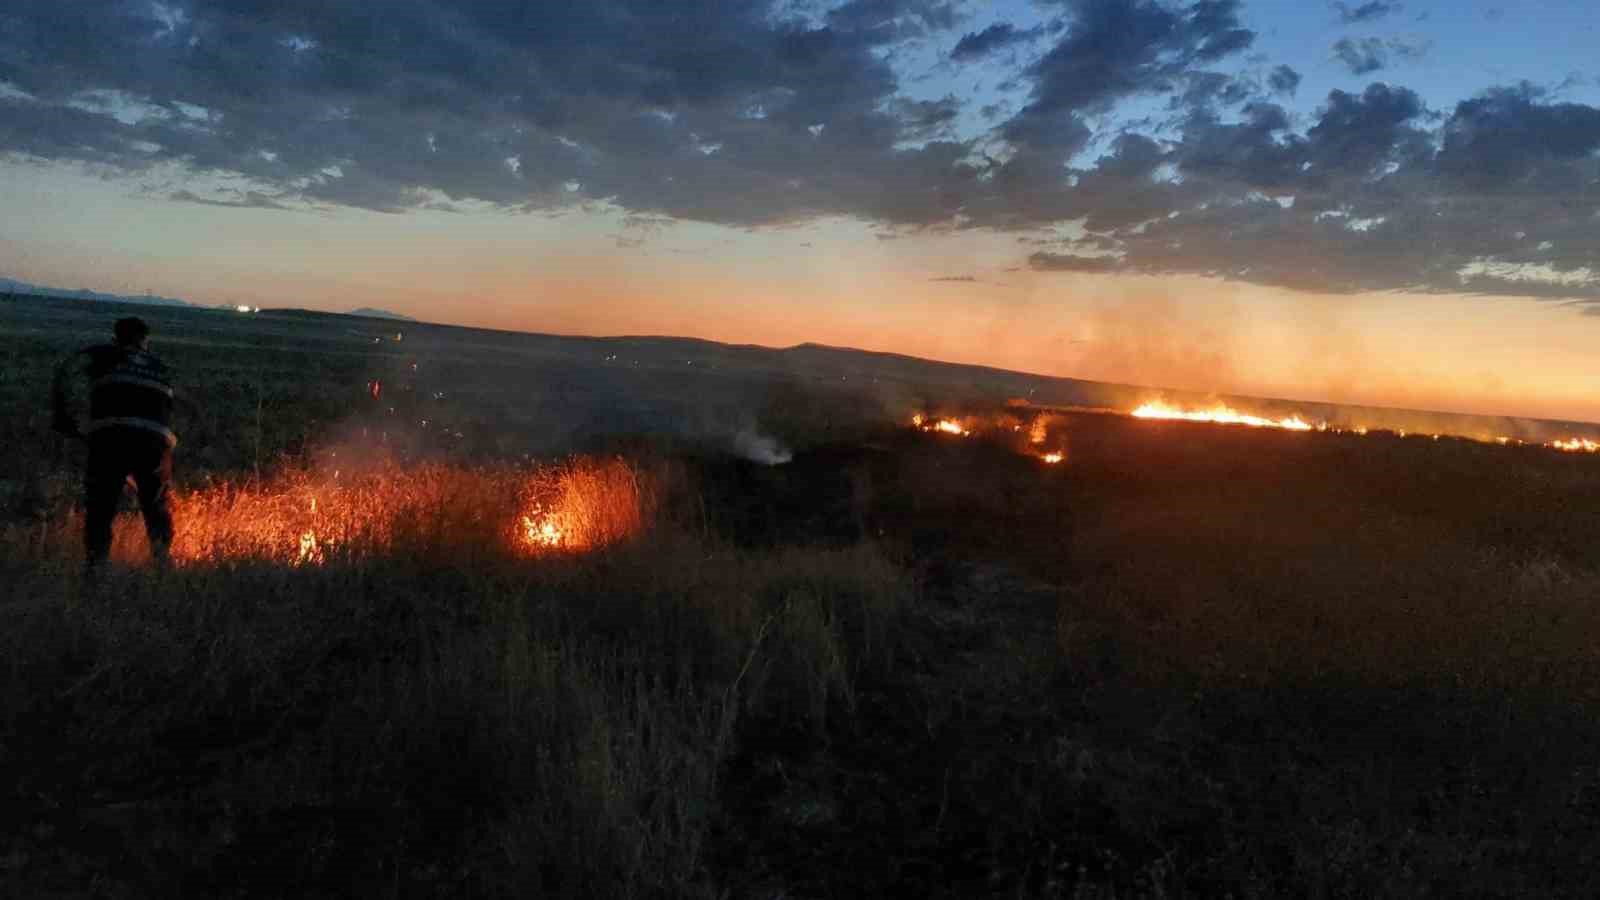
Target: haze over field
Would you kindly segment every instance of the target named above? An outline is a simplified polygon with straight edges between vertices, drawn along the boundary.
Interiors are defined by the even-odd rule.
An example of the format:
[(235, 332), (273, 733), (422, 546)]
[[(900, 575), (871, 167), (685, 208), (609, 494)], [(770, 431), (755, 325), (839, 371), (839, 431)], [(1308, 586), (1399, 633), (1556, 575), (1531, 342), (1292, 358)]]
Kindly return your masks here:
[(677, 334), (776, 346), (819, 342), (1080, 378), (1224, 393), (1600, 421), (1600, 84), (1591, 4), (1577, 0), (1518, 5), (1117, 0), (852, 0), (848, 2), (500, 4), (420, 0), (375, 11), (357, 0), (268, 4), (226, 0), (20, 2), (0, 13), (0, 205), (29, 214), (0, 217), (0, 272), (29, 282), (264, 307), (376, 308), (431, 321), (558, 333)]

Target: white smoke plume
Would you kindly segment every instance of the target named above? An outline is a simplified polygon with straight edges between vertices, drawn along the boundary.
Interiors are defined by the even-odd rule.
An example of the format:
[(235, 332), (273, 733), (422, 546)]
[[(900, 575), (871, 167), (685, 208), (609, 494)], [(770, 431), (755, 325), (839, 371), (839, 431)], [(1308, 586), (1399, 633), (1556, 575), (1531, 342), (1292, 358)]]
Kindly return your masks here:
[(794, 454), (774, 438), (759, 433), (751, 429), (743, 429), (736, 433), (733, 440), (735, 454), (743, 458), (769, 466), (786, 464), (792, 460)]

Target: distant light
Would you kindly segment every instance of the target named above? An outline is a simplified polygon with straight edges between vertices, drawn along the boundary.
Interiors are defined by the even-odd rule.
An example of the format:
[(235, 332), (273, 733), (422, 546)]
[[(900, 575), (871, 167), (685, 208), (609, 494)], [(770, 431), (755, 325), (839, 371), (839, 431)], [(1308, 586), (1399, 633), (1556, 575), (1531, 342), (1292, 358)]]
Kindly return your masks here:
[(249, 305), (239, 305), (235, 307), (237, 312), (243, 314), (251, 314), (254, 310)]

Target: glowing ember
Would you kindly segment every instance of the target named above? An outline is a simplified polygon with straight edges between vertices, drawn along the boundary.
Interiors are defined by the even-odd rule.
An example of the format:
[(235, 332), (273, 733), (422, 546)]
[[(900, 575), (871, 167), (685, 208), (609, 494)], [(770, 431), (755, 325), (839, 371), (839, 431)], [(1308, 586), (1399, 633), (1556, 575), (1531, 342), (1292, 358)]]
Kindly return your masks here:
[(1057, 464), (1062, 462), (1065, 457), (1064, 453), (1058, 452), (1051, 452), (1045, 454), (1041, 457), (1043, 461), (1049, 464)]
[(1143, 405), (1132, 411), (1131, 415), (1138, 418), (1177, 420), (1242, 425), (1253, 427), (1276, 428), (1297, 431), (1310, 431), (1318, 429), (1298, 416), (1273, 419), (1239, 412), (1220, 404), (1204, 410), (1184, 410), (1159, 402), (1151, 402)]

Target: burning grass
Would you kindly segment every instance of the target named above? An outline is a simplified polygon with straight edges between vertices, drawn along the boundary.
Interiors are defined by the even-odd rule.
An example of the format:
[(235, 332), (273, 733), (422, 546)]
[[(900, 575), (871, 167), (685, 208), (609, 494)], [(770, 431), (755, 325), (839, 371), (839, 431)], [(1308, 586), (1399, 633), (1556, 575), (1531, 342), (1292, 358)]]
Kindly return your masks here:
[(520, 545), (525, 549), (581, 552), (617, 543), (643, 531), (653, 504), (650, 491), (635, 468), (620, 459), (582, 459), (539, 470), (521, 483)]
[(1221, 404), (1202, 410), (1185, 410), (1160, 402), (1152, 402), (1141, 405), (1129, 414), (1136, 418), (1162, 419), (1244, 425), (1254, 427), (1270, 427), (1296, 431), (1311, 431), (1316, 427), (1297, 416), (1282, 417), (1277, 419), (1243, 413)]
[[(468, 468), (437, 463), (406, 467), (386, 463), (358, 472), (288, 470), (261, 481), (219, 482), (203, 488), (175, 492), (171, 501), (178, 528), (171, 554), (177, 565), (254, 561), (302, 566), (407, 552), (470, 560), (493, 556), (520, 557), (583, 552), (617, 544), (646, 530), (653, 512), (653, 492), (648, 479), (632, 464), (617, 458), (578, 457), (554, 464)], [(118, 526), (114, 560), (135, 564), (146, 553), (137, 523), (130, 514)]]
[(926, 434), (956, 436), (964, 438), (979, 436), (1008, 445), (1016, 452), (1035, 458), (1049, 465), (1058, 465), (1067, 459), (1063, 437), (1058, 432), (1063, 423), (1060, 417), (1049, 413), (1008, 412), (990, 416), (973, 415), (956, 417), (917, 413), (911, 417), (911, 427)]
[(972, 431), (960, 421), (952, 418), (935, 418), (925, 416), (919, 413), (912, 417), (912, 426), (924, 432), (945, 434), (966, 437), (971, 436)]
[[(1324, 421), (1311, 422), (1299, 414), (1275, 417), (1244, 412), (1220, 403), (1201, 409), (1184, 409), (1162, 401), (1152, 401), (1139, 406), (1129, 413), (1133, 418), (1184, 421), (1278, 429), (1301, 432), (1310, 431), (1348, 433), (1365, 436), (1373, 430), (1366, 426), (1336, 427)], [(1578, 453), (1600, 453), (1600, 441), (1583, 437), (1547, 440), (1542, 446), (1559, 451)], [(1485, 442), (1492, 440), (1482, 436), (1430, 433), (1422, 435), (1437, 440), (1447, 437)], [(1525, 446), (1530, 442), (1507, 436), (1497, 436), (1491, 442), (1505, 446)], [(1395, 431), (1400, 438), (1408, 437), (1406, 430)]]

